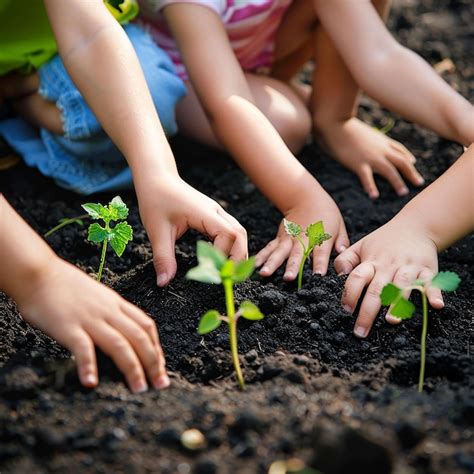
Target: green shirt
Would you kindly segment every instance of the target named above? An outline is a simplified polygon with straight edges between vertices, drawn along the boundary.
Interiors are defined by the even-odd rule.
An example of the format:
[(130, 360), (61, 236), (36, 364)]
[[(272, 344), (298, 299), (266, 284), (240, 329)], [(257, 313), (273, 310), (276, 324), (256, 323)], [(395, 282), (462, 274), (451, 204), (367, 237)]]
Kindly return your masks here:
[[(0, 0), (0, 76), (15, 70), (28, 73), (38, 68), (57, 53), (57, 47), (53, 33), (51, 29), (44, 5), (43, 0)], [(125, 0), (119, 5), (120, 11), (111, 5), (121, 3), (116, 0), (104, 0), (109, 10), (120, 23), (125, 23), (135, 17), (139, 11), (135, 0)]]

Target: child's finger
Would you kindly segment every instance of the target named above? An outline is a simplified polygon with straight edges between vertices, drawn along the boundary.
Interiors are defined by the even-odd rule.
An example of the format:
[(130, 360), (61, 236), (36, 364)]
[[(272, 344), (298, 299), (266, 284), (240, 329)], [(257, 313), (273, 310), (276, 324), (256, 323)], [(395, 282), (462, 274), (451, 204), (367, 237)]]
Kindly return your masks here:
[(357, 305), (357, 303), (366, 285), (370, 283), (375, 274), (375, 268), (372, 263), (364, 262), (355, 267), (353, 271), (352, 270), (346, 281), (341, 302), (345, 310), (350, 313), (353, 313)]
[(299, 242), (294, 242), (292, 249), (288, 258), (288, 262), (287, 263), (285, 272), (283, 277), (285, 281), (291, 281), (295, 279), (298, 274), (303, 254), (303, 250)]
[(408, 179), (411, 183), (415, 185), (420, 186), (424, 184), (424, 180), (420, 173), (418, 172), (413, 163), (409, 162), (406, 158), (399, 154), (392, 153), (387, 155), (391, 163), (397, 167), (401, 172), (404, 177)]
[(153, 260), (154, 266), (157, 276), (157, 285), (160, 287), (167, 285), (171, 279), (176, 275), (177, 266), (175, 256), (175, 232), (171, 226), (163, 222), (153, 233), (154, 234), (149, 233), (153, 254)]
[(74, 356), (76, 360), (77, 368), (80, 381), (83, 386), (90, 388), (95, 387), (98, 383), (98, 376), (95, 350), (93, 342), (87, 333), (81, 329), (77, 329), (70, 337), (66, 344), (65, 344)]
[(265, 262), (263, 266), (260, 270), (260, 274), (263, 276), (269, 276), (273, 274), (277, 268), (279, 268), (284, 262), (290, 253), (293, 245), (293, 241), (289, 238), (283, 238), (279, 240), (279, 244)]
[(334, 264), (336, 271), (338, 275), (346, 275), (350, 273), (356, 266), (360, 264), (360, 256), (357, 250), (359, 246), (356, 244), (346, 250), (336, 257)]
[(255, 257), (256, 267), (260, 267), (268, 258), (273, 252), (278, 245), (279, 239), (277, 238), (268, 243), (264, 248), (259, 251)]
[(416, 157), (401, 143), (391, 139), (390, 143), (391, 147), (396, 150), (403, 154), (406, 159), (413, 164), (416, 163)]
[(388, 282), (392, 281), (393, 273), (388, 268), (380, 271), (376, 271), (376, 273), (368, 287), (361, 306), (354, 328), (354, 334), (360, 338), (365, 338), (368, 334), (372, 326), (375, 319), (381, 308), (380, 294), (383, 288)]
[(160, 344), (158, 332), (156, 324), (154, 320), (137, 307), (125, 301), (123, 307), (123, 311), (137, 323), (142, 327), (149, 336), (153, 343), (159, 346)]
[[(431, 306), (436, 309), (442, 309), (445, 305), (441, 290), (433, 286), (428, 285), (426, 291), (426, 295)], [(418, 278), (424, 281), (431, 281), (435, 273), (431, 270), (427, 268), (422, 270), (418, 276)]]
[(218, 208), (218, 212), (219, 216), (226, 220), (232, 227), (237, 232), (231, 242), (231, 246), (228, 252), (231, 258), (237, 261), (249, 258), (248, 257), (248, 242), (247, 233), (244, 227), (231, 215), (226, 212), (221, 208)]
[(378, 164), (377, 172), (382, 176), (386, 178), (395, 190), (399, 196), (403, 196), (407, 195), (409, 191), (404, 181), (393, 164), (386, 160)]
[[(416, 268), (408, 266), (401, 266), (396, 272), (393, 281), (394, 284), (400, 288), (403, 288), (411, 285), (416, 279), (418, 274), (418, 270)], [(385, 318), (388, 323), (393, 324), (398, 324), (402, 321), (388, 312), (385, 317)], [(410, 297), (411, 291), (404, 291), (403, 295), (407, 300)]]
[(335, 243), (334, 247), (338, 253), (344, 252), (350, 245), (350, 242), (348, 234), (344, 223), (342, 221), (341, 226), (339, 232), (335, 239)]
[(148, 389), (144, 372), (141, 364), (129, 341), (118, 331), (104, 322), (103, 323), (94, 325), (88, 332), (92, 336), (94, 341), (102, 350), (106, 354), (111, 357), (119, 369), (124, 375), (131, 390), (135, 393), (142, 393)]
[(158, 351), (157, 347), (142, 327), (129, 317), (124, 315), (117, 315), (108, 319), (109, 324), (118, 331), (129, 341), (135, 352), (138, 356), (149, 378), (152, 382), (155, 388), (160, 388), (162, 378), (166, 373), (164, 361), (162, 354)]
[(363, 165), (358, 173), (358, 176), (364, 189), (370, 198), (374, 199), (378, 198), (380, 194), (375, 182), (372, 170), (369, 165)]
[(320, 246), (315, 247), (313, 251), (313, 273), (322, 275), (322, 276), (326, 275), (328, 267), (330, 255), (333, 247), (334, 242), (334, 238), (326, 241)]

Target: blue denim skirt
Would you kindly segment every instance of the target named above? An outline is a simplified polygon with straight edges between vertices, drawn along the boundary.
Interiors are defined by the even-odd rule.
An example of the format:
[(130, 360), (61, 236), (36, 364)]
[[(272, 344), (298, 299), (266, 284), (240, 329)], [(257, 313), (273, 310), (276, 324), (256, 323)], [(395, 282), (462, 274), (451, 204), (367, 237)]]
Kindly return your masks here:
[[(54, 179), (59, 186), (84, 194), (128, 188), (132, 187), (132, 178), (131, 173), (123, 156), (104, 131), (66, 71), (60, 57), (56, 56), (39, 69), (40, 83), (39, 93), (46, 99), (55, 103), (61, 112), (64, 126), (64, 135), (56, 135), (44, 129), (36, 130), (21, 118), (13, 118), (0, 121), (0, 134), (24, 160), (29, 166), (38, 168), (41, 173)], [(157, 111), (166, 134), (170, 136), (176, 133), (175, 105), (186, 93), (185, 85), (177, 75), (171, 60), (152, 40), (148, 33), (136, 25), (128, 25), (124, 27), (140, 62)]]

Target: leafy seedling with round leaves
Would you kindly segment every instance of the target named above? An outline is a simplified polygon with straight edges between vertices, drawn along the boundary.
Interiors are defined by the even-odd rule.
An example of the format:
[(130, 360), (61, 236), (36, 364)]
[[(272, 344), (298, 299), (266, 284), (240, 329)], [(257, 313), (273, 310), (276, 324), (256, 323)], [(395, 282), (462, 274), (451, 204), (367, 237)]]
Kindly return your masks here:
[(302, 237), (303, 229), (299, 224), (284, 219), (284, 227), (287, 234), (298, 241), (303, 249), (303, 255), (299, 267), (297, 288), (301, 290), (304, 266), (307, 260), (316, 246), (321, 246), (325, 241), (330, 239), (332, 236), (325, 232), (324, 226), (322, 221), (315, 222), (307, 226), (304, 232), (309, 242), (306, 244)]
[[(81, 205), (92, 219), (104, 221), (104, 227), (98, 223), (92, 223), (88, 229), (88, 240), (97, 243), (102, 243), (102, 249), (99, 269), (97, 275), (97, 281), (101, 280), (108, 243), (109, 243), (117, 256), (121, 257), (129, 241), (133, 240), (133, 229), (126, 221), (129, 211), (126, 205), (119, 196), (115, 196), (107, 206), (97, 203), (88, 203)], [(109, 224), (116, 222), (118, 223), (113, 227)]]
[(416, 280), (409, 286), (404, 288), (400, 288), (391, 283), (387, 284), (382, 290), (380, 297), (383, 306), (389, 306), (388, 313), (393, 316), (402, 320), (412, 319), (415, 309), (415, 305), (402, 295), (415, 289), (421, 293), (422, 300), (423, 316), (421, 340), (420, 369), (418, 388), (419, 393), (423, 391), (425, 372), (426, 348), (426, 343), (428, 323), (428, 303), (426, 293), (427, 287), (435, 287), (447, 292), (451, 292), (456, 290), (461, 280), (459, 276), (455, 273), (450, 271), (443, 271), (434, 276), (430, 281)]
[(237, 262), (227, 259), (225, 255), (208, 242), (198, 241), (197, 246), (197, 253), (198, 265), (187, 272), (186, 278), (204, 283), (217, 284), (222, 284), (224, 289), (227, 315), (222, 315), (216, 310), (209, 310), (202, 316), (198, 326), (198, 333), (203, 336), (217, 329), (225, 321), (229, 326), (229, 339), (233, 363), (240, 388), (244, 390), (245, 386), (238, 355), (237, 330), (237, 323), (240, 317), (250, 320), (261, 320), (264, 316), (257, 306), (249, 301), (243, 301), (236, 312), (235, 308), (233, 287), (235, 283), (243, 282), (251, 276), (255, 268), (255, 257)]

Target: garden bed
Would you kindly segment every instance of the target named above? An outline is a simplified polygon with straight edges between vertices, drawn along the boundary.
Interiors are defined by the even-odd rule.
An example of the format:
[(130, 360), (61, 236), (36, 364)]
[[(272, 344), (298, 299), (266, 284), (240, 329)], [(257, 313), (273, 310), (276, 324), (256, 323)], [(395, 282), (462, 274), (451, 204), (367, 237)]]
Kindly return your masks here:
[[(121, 260), (109, 254), (104, 281), (150, 314), (157, 321), (173, 384), (166, 391), (132, 395), (111, 363), (101, 356), (101, 384), (93, 392), (80, 387), (67, 352), (21, 319), (12, 301), (0, 293), (0, 473), (70, 472), (165, 473), (266, 473), (274, 461), (296, 457), (324, 473), (472, 473), (474, 469), (473, 427), (474, 421), (474, 379), (472, 319), (474, 236), (467, 237), (440, 255), (440, 268), (457, 272), (463, 280), (457, 292), (446, 295), (446, 306), (441, 312), (430, 311), (426, 385), (423, 395), (417, 392), (421, 314), (397, 328), (389, 326), (379, 317), (369, 338), (363, 342), (352, 336), (354, 318), (343, 311), (339, 302), (345, 278), (336, 276), (332, 266), (326, 278), (306, 274), (302, 291), (282, 281), (281, 272), (266, 281), (258, 278), (235, 287), (237, 301), (248, 299), (258, 304), (267, 317), (259, 322), (239, 321), (239, 348), (248, 390), (238, 391), (233, 374), (225, 326), (202, 338), (195, 330), (201, 314), (212, 307), (224, 311), (222, 289), (184, 280), (184, 273), (195, 264), (196, 233), (188, 233), (177, 245), (179, 274), (167, 289), (156, 288), (150, 246), (139, 220), (135, 196), (131, 193), (120, 193), (130, 208), (135, 237)], [(470, 0), (399, 0), (391, 18), (391, 28), (404, 44), (422, 54), (432, 65), (450, 57), (457, 69), (443, 75), (470, 100), (474, 97), (474, 71), (471, 48), (474, 7)], [(173, 141), (183, 177), (199, 189), (217, 200), (248, 229), (251, 254), (272, 239), (281, 217), (227, 157), (183, 140)], [(385, 182), (379, 182), (382, 197), (373, 203), (366, 197), (355, 176), (324, 155), (315, 145), (308, 145), (300, 158), (340, 205), (352, 242), (388, 221), (416, 192), (400, 200)], [(32, 170), (19, 166), (0, 174), (0, 188), (12, 204), (38, 232), (45, 232), (61, 218), (81, 214), (81, 198), (61, 190)], [(397, 123), (389, 135), (403, 142), (418, 157), (418, 167), (429, 183), (438, 176), (462, 153), (462, 148), (395, 117)], [(98, 268), (98, 249), (87, 242), (85, 229), (70, 225), (48, 239), (58, 254), (91, 273)], [(368, 99), (364, 99), (360, 115), (375, 126), (383, 126), (391, 116)], [(206, 446), (194, 453), (181, 446), (179, 437), (188, 428), (197, 428), (205, 435)], [(111, 195), (99, 195), (87, 200), (106, 202)]]

